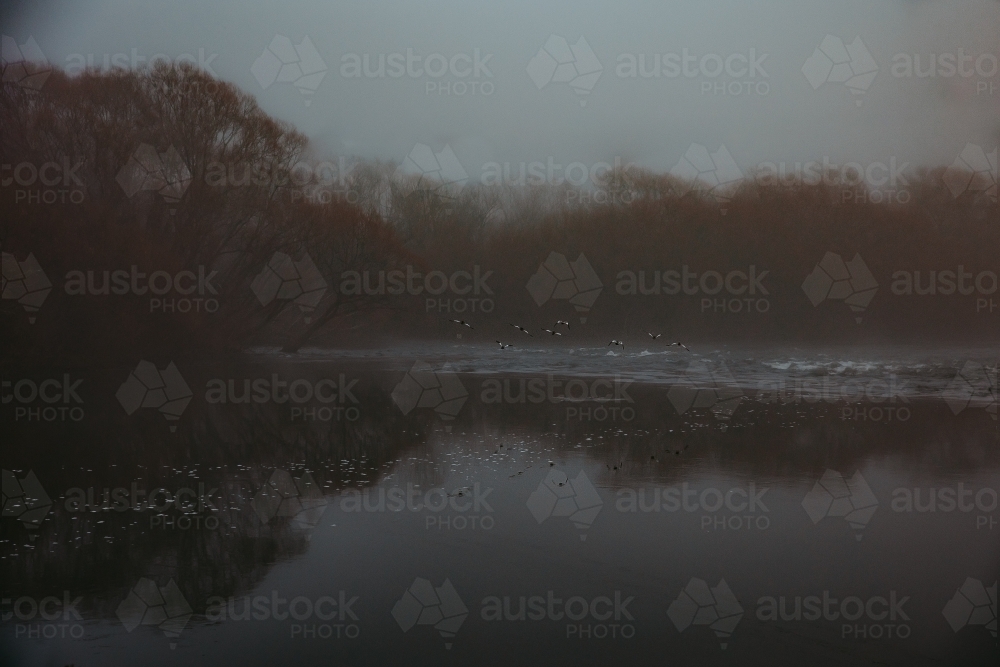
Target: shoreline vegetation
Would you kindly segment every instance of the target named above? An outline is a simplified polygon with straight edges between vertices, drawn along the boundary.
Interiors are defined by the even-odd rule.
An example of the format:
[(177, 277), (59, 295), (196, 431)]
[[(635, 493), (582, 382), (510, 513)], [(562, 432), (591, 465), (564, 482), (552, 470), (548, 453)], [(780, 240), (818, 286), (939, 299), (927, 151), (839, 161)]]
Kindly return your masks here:
[[(849, 186), (813, 181), (776, 185), (773, 178), (752, 173), (725, 189), (631, 166), (611, 168), (590, 185), (448, 183), (407, 172), (396, 163), (322, 154), (296, 129), (263, 113), (252, 96), (193, 67), (159, 65), (149, 69), (88, 72), (72, 77), (55, 69), (39, 92), (6, 81), (0, 85), (0, 135), (12, 182), (0, 190), (5, 212), (0, 226), (5, 278), (26, 286), (5, 294), (0, 314), (4, 361), (42, 360), (75, 363), (180, 353), (228, 355), (259, 345), (279, 345), (288, 353), (315, 346), (363, 346), (377, 340), (455, 338), (454, 316), (496, 332), (515, 321), (542, 328), (559, 319), (571, 320), (579, 341), (640, 334), (648, 326), (683, 340), (855, 343), (995, 340), (1000, 307), (996, 281), (1000, 210), (982, 191), (954, 195), (942, 167), (920, 169), (907, 176), (906, 200), (877, 198), (862, 184)], [(828, 262), (832, 252), (853, 272), (859, 255), (871, 279), (855, 280), (855, 292), (878, 289), (859, 309), (832, 295), (817, 303), (804, 281)], [(559, 273), (560, 261), (570, 266), (580, 292), (592, 292), (581, 301), (534, 288), (546, 271)], [(581, 276), (581, 254), (591, 277)]]

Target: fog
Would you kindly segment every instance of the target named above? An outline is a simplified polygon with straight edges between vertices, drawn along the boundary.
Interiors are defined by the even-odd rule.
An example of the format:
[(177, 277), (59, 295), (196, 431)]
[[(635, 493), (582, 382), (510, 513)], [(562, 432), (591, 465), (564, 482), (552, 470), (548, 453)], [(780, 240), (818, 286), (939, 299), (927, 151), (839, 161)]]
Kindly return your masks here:
[(581, 665), (585, 664), (800, 665), (996, 666), (1000, 540), (1000, 219), (997, 160), (1000, 137), (1000, 3), (995, 0), (538, 2), (266, 0), (7, 1), (0, 5), (0, 487), (0, 665)]
[[(996, 66), (1000, 42), (1000, 3), (990, 0), (951, 2), (793, 2), (789, 1), (635, 2), (509, 2), (501, 3), (435, 2), (419, 8), (405, 2), (330, 3), (206, 2), (183, 0), (150, 6), (113, 0), (74, 5), (58, 2), (10, 3), (3, 11), (3, 31), (20, 45), (33, 36), (49, 63), (75, 71), (83, 64), (140, 63), (158, 53), (173, 59), (186, 55), (255, 96), (265, 111), (296, 126), (324, 153), (401, 161), (419, 143), (440, 151), (448, 144), (471, 179), (478, 179), (488, 163), (550, 162), (557, 165), (621, 161), (659, 170), (671, 170), (693, 142), (714, 151), (723, 144), (743, 173), (762, 162), (823, 160), (907, 164), (907, 168), (950, 164), (966, 143), (988, 146), (1000, 138), (1000, 78)], [(320, 80), (298, 85), (256, 77), (251, 68), (277, 34), (299, 46), (307, 36), (326, 69)], [(849, 46), (857, 37), (876, 64), (874, 78), (848, 83), (806, 77), (804, 66), (828, 34)], [(587, 56), (575, 66), (597, 72), (572, 83), (545, 68), (544, 44), (557, 53), (561, 38)], [(393, 53), (404, 63), (409, 49), (413, 56), (408, 74), (393, 76)], [(932, 57), (938, 58), (932, 77), (906, 71), (909, 61), (926, 74)], [(379, 57), (388, 59), (380, 77)]]

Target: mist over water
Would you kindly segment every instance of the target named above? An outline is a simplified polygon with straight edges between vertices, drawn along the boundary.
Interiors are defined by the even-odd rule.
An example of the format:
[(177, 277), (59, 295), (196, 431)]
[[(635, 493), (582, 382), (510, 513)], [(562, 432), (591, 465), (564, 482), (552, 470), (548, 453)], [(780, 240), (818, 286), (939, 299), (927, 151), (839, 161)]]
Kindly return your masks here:
[(996, 665), (1000, 534), (998, 101), (1000, 97), (1000, 3), (990, 0), (863, 3), (434, 3), (63, 3), (44, 1), (0, 7), (0, 250), (0, 447), (3, 462), (0, 537), (0, 664), (8, 665), (470, 665), (632, 663), (719, 665)]

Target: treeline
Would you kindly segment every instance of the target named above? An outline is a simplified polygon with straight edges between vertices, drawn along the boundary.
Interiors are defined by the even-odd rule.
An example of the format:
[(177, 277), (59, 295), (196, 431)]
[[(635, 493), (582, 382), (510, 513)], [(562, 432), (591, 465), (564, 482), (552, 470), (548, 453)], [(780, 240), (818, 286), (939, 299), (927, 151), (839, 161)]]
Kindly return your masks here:
[[(803, 185), (773, 186), (748, 178), (726, 191), (710, 190), (668, 175), (631, 168), (611, 171), (589, 186), (446, 184), (402, 170), (395, 164), (318, 154), (297, 130), (264, 114), (251, 96), (192, 67), (161, 65), (151, 69), (89, 72), (73, 77), (54, 71), (39, 92), (5, 81), (0, 88), (0, 133), (4, 163), (0, 241), (4, 255), (4, 288), (0, 322), (4, 358), (88, 359), (137, 357), (152, 352), (235, 351), (257, 344), (277, 344), (292, 352), (306, 345), (370, 344), (377, 337), (440, 337), (456, 316), (499, 331), (510, 320), (541, 327), (568, 318), (595, 337), (641, 335), (652, 327), (675, 335), (743, 341), (903, 338), (974, 339), (994, 335), (1000, 312), (996, 281), (1000, 218), (996, 203), (979, 191), (956, 196), (944, 184), (942, 167), (910, 177), (904, 202), (872, 196), (863, 186)], [(837, 288), (803, 284), (829, 252), (849, 263), (859, 253), (878, 290), (863, 307), (852, 309), (845, 298), (872, 288), (868, 277), (836, 276)], [(948, 290), (948, 272), (965, 286)], [(908, 271), (912, 294), (898, 286)]]

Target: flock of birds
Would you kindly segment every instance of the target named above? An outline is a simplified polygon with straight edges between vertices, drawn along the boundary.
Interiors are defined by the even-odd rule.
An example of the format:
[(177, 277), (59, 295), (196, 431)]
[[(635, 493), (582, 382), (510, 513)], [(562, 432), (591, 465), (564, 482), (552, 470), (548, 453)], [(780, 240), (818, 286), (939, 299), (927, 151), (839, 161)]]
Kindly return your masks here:
[[(540, 330), (552, 336), (564, 336), (563, 332), (558, 330), (558, 327), (565, 326), (567, 334), (570, 329), (570, 322), (563, 320), (558, 320), (551, 329), (547, 328)], [(468, 322), (461, 319), (450, 319), (449, 321), (458, 325), (469, 328), (471, 331), (476, 329)], [(530, 337), (535, 337), (525, 327), (511, 323), (510, 326), (514, 328)], [(625, 342), (617, 339), (612, 339), (607, 346), (621, 346), (624, 352)], [(674, 341), (668, 344), (668, 347), (678, 346), (689, 352), (691, 351), (684, 343)], [(503, 343), (499, 338), (496, 342), (502, 351), (513, 346), (511, 343)], [(661, 337), (662, 333), (655, 333), (647, 332), (648, 336), (655, 341)]]

